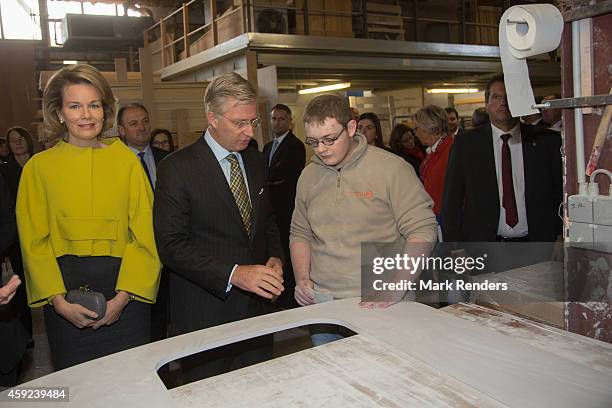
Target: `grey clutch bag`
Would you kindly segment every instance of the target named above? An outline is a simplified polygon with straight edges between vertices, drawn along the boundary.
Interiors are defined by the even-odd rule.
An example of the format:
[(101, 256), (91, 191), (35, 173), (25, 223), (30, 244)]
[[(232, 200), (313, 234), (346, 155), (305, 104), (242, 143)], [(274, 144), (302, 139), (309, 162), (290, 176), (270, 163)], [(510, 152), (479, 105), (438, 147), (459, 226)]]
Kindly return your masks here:
[(100, 320), (105, 316), (106, 310), (106, 297), (101, 293), (92, 291), (86, 286), (76, 289), (70, 290), (65, 297), (65, 300), (70, 303), (76, 303), (96, 313), (98, 317), (93, 320)]

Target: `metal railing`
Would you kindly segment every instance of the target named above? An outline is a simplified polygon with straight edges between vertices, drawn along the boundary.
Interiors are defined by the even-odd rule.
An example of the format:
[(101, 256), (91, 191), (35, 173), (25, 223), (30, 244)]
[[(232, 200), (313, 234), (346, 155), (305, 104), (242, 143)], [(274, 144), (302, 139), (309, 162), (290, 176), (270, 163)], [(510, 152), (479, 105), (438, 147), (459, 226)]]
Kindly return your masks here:
[[(194, 54), (213, 47), (236, 36), (248, 32), (258, 32), (255, 19), (259, 10), (272, 8), (283, 14), (287, 23), (290, 18), (294, 25), (286, 29), (285, 34), (334, 36), (339, 32), (322, 33), (320, 28), (322, 22), (316, 18), (344, 18), (345, 32), (340, 32), (344, 37), (373, 38), (372, 28), (368, 26), (368, 17), (390, 17), (390, 15), (367, 11), (367, 1), (363, 0), (357, 5), (358, 11), (343, 11), (313, 8), (309, 6), (308, 0), (297, 0), (290, 5), (285, 1), (276, 4), (272, 1), (245, 0), (238, 2), (220, 14), (215, 0), (190, 0), (143, 32), (145, 46), (152, 45), (152, 55), (160, 59), (162, 68)], [(419, 17), (418, 6), (419, 0), (413, 0), (413, 7), (408, 16), (402, 14), (393, 16), (401, 21), (401, 27), (405, 34), (411, 33), (412, 40), (428, 42), (420, 31), (426, 24), (446, 24), (448, 28), (448, 43), (479, 43), (480, 31), (474, 33), (474, 41), (469, 40), (467, 30), (486, 30), (497, 29), (497, 24), (469, 21), (464, 18), (457, 20)], [(450, 35), (452, 26), (459, 26), (459, 36)], [(466, 1), (461, 1), (461, 17), (465, 17), (464, 5)], [(197, 19), (193, 19), (194, 7), (198, 7)], [(350, 31), (346, 31), (346, 26), (350, 26)], [(350, 24), (345, 20), (350, 18)]]

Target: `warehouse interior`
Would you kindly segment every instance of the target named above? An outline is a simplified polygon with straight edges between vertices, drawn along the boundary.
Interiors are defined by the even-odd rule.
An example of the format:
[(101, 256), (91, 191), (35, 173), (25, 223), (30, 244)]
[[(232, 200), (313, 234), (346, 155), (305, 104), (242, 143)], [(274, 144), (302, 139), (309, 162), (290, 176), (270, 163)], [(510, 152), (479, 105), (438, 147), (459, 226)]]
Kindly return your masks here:
[[(318, 323), (338, 324), (346, 316), (345, 328), (358, 336), (348, 336), (346, 350), (335, 343), (322, 346), (320, 356), (309, 342), (307, 325), (316, 323), (316, 314), (292, 315), (300, 324), (282, 317), (275, 321), (272, 313), (257, 323), (229, 326), (224, 340), (222, 331), (209, 331), (209, 337), (177, 337), (176, 350), (151, 370), (158, 373), (175, 406), (202, 406), (204, 400), (215, 406), (232, 406), (227, 394), (268, 390), (272, 406), (369, 406), (397, 406), (382, 391), (408, 387), (383, 368), (394, 366), (408, 377), (422, 367), (426, 385), (420, 395), (434, 406), (519, 406), (526, 401), (539, 401), (536, 392), (555, 394), (554, 388), (534, 388), (522, 398), (487, 384), (485, 377), (463, 382), (461, 352), (474, 346), (449, 328), (454, 328), (476, 343), (479, 334), (463, 324), (475, 324), (518, 341), (533, 356), (533, 372), (575, 369), (586, 378), (597, 378), (592, 393), (576, 394), (588, 406), (598, 406), (599, 396), (611, 402), (612, 363), (612, 223), (584, 220), (571, 211), (585, 201), (580, 198), (594, 177), (585, 181), (584, 168), (597, 148), (597, 168), (612, 171), (612, 147), (610, 101), (612, 69), (612, 1), (424, 0), (1, 0), (0, 9), (0, 87), (5, 95), (0, 102), (0, 138), (6, 139), (11, 127), (22, 126), (34, 137), (34, 152), (43, 151), (52, 138), (43, 127), (43, 93), (54, 72), (72, 64), (89, 64), (102, 72), (112, 89), (117, 107), (137, 103), (147, 107), (151, 128), (168, 128), (177, 151), (198, 142), (209, 126), (203, 98), (207, 87), (217, 76), (234, 71), (249, 81), (257, 91), (257, 111), (262, 124), (253, 131), (260, 151), (274, 139), (269, 111), (279, 103), (292, 109), (292, 132), (303, 142), (308, 138), (302, 118), (309, 102), (322, 93), (309, 90), (330, 85), (359, 112), (374, 112), (380, 120), (384, 144), (388, 146), (395, 125), (415, 126), (414, 115), (429, 104), (456, 110), (461, 130), (473, 129), (473, 112), (486, 108), (485, 93), (488, 81), (503, 71), (500, 55), (499, 28), (503, 14), (513, 6), (547, 4), (557, 7), (564, 21), (559, 48), (526, 58), (533, 96), (554, 96), (562, 112), (561, 138), (563, 201), (558, 213), (563, 219), (564, 259), (557, 270), (518, 270), (508, 281), (524, 283), (525, 292), (485, 295), (475, 301), (455, 304), (427, 298), (420, 303), (443, 313), (448, 332), (436, 331), (429, 355), (406, 339), (406, 345), (423, 354), (423, 362), (412, 356), (393, 359), (404, 343), (394, 340), (369, 354), (371, 344), (361, 343), (361, 330), (391, 330), (384, 317), (367, 319), (345, 302), (329, 308), (330, 317)], [(180, 378), (180, 358), (186, 357), (190, 338), (201, 347), (217, 347), (248, 338), (247, 329), (261, 336), (276, 328), (274, 357), (258, 376), (246, 368), (204, 380), (212, 391), (205, 392)], [(33, 335), (20, 372), (19, 384), (58, 385), (72, 368), (55, 379), (41, 308), (32, 308)], [(384, 386), (347, 391), (333, 381), (334, 359), (349, 349), (364, 354), (363, 361), (347, 363), (347, 370), (382, 369), (385, 375), (370, 380), (389, 383)], [(291, 364), (307, 368), (313, 361), (331, 371), (320, 378), (330, 381), (329, 390), (286, 379), (281, 388), (267, 374)], [(564, 293), (561, 300), (543, 301), (530, 285), (544, 285), (557, 280), (579, 286), (579, 295)], [(600, 175), (590, 190), (602, 202), (612, 195), (612, 180)], [(312, 400), (291, 399), (285, 389), (297, 386), (312, 394)], [(546, 366), (545, 353), (569, 359), (571, 363)], [(169, 339), (151, 345), (150, 356), (161, 356), (164, 344), (174, 348)], [(580, 92), (576, 93), (575, 53), (582, 62)], [(438, 318), (423, 309), (423, 319), (409, 315), (425, 327)], [(459, 352), (438, 351), (457, 334)], [(514, 368), (509, 344), (507, 367), (486, 368), (508, 374)], [(326, 401), (321, 395), (333, 395), (334, 385), (346, 399)], [(8, 257), (2, 263), (3, 282), (11, 272)], [(316, 149), (306, 146), (306, 165), (316, 154)], [(579, 28), (582, 42), (573, 46), (572, 33)], [(448, 400), (430, 390), (448, 387)], [(117, 124), (105, 136), (120, 136)], [(398, 334), (413, 335), (408, 328), (398, 326)], [(255, 393), (255, 405), (266, 399)], [(461, 324), (446, 320), (448, 316), (462, 320)], [(424, 369), (428, 357), (437, 362)], [(576, 134), (578, 115), (583, 128)], [(263, 381), (262, 390), (252, 384)], [(439, 379), (435, 373), (448, 369)], [(487, 362), (486, 350), (480, 357)]]

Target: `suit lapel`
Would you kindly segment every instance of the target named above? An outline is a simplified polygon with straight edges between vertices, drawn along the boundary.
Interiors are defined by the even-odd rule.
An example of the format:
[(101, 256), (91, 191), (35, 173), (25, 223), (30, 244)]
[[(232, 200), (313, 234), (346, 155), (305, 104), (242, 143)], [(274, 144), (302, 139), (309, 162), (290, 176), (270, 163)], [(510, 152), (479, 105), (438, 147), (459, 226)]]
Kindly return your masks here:
[(482, 143), (483, 149), (477, 156), (481, 156), (483, 163), (483, 169), (485, 169), (482, 175), (483, 191), (487, 192), (494, 198), (494, 202), (496, 206), (497, 218), (499, 218), (500, 205), (499, 198), (499, 194), (496, 168), (495, 161), (494, 145), (492, 135), (492, 130), (490, 125), (484, 128), (483, 135), (484, 139)]
[(246, 231), (237, 205), (224, 173), (223, 172), (220, 165), (212, 151), (202, 136), (197, 142), (199, 145), (197, 150), (201, 160), (198, 161), (202, 163), (203, 179), (212, 184), (217, 192), (215, 199), (220, 200), (229, 212), (229, 217), (235, 221), (237, 225), (243, 232), (245, 237), (247, 237)]
[(289, 132), (278, 146), (275, 152), (274, 153), (270, 167), (272, 167), (277, 164), (280, 159), (281, 158), (284, 151), (285, 150), (286, 150), (288, 146), (291, 141), (289, 139), (293, 136), (292, 132)]
[(521, 134), (523, 157), (524, 180), (525, 188), (525, 204), (527, 207), (527, 202), (533, 195), (531, 190), (531, 186), (537, 183), (532, 183), (532, 177), (536, 175), (536, 170), (532, 170), (531, 167), (537, 163), (537, 147), (536, 140), (530, 131), (533, 127), (529, 127), (521, 123)]

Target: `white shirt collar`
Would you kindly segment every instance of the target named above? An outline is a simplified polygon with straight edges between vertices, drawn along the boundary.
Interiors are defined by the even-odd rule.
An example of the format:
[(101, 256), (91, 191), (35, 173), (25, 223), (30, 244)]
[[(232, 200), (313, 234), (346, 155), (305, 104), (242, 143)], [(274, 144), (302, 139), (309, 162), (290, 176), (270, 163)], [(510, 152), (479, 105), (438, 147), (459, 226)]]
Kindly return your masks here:
[(500, 139), (503, 134), (509, 134), (511, 135), (511, 139), (516, 140), (520, 140), (521, 133), (520, 126), (520, 122), (518, 122), (510, 131), (506, 132), (500, 129), (491, 123), (493, 141), (496, 142)]
[(220, 162), (227, 157), (231, 153), (217, 142), (212, 136), (207, 128), (204, 138), (205, 141), (211, 149), (216, 159)]
[(426, 150), (428, 154), (435, 152), (438, 147), (444, 139), (447, 136), (441, 136), (430, 148), (429, 146)]
[(289, 130), (280, 136), (275, 137), (276, 140), (278, 140), (277, 144), (280, 144), (288, 134), (291, 131)]
[(140, 150), (137, 148), (130, 145), (127, 146), (134, 152), (134, 153), (138, 155), (141, 151), (144, 152), (145, 155), (152, 153), (152, 152), (149, 145), (148, 144), (144, 150)]

